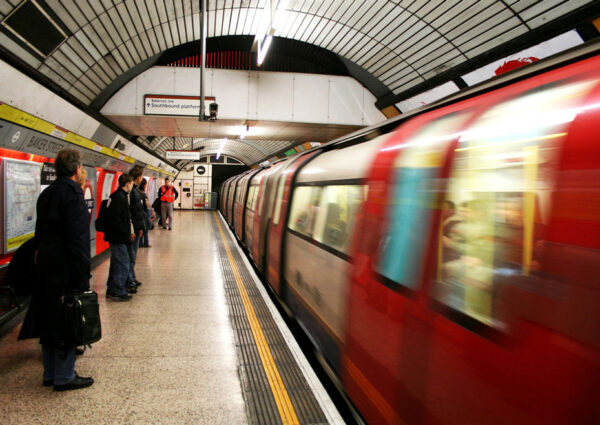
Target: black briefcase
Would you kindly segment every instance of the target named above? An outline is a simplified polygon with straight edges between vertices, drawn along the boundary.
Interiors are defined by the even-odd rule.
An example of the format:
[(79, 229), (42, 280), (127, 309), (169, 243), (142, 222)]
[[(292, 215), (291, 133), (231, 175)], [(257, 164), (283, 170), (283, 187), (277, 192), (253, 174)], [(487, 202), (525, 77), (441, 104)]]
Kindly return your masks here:
[(62, 309), (64, 321), (64, 343), (68, 346), (80, 346), (89, 345), (100, 340), (102, 336), (98, 300), (97, 294), (93, 291), (86, 291), (64, 295), (61, 299)]

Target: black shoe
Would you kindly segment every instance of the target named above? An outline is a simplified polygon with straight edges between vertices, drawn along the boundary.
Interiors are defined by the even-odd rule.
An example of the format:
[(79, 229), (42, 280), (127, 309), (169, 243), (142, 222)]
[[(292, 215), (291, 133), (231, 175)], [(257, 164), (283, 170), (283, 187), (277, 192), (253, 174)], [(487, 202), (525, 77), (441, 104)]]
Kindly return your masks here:
[(167, 227), (166, 226), (162, 226), (163, 229), (167, 229)]
[(132, 283), (134, 283), (136, 287), (142, 286), (142, 282), (141, 282), (137, 280), (136, 280)]
[(130, 301), (132, 297), (132, 296), (126, 293), (122, 295), (118, 295), (110, 293), (107, 292), (106, 297), (106, 298), (111, 299), (115, 301)]
[(137, 293), (137, 287), (135, 283), (135, 282), (130, 285), (126, 287), (126, 292), (129, 294), (133, 294)]
[(85, 352), (85, 348), (78, 348), (77, 346), (75, 354), (78, 355), (83, 355)]
[(173, 229), (169, 227), (168, 230), (171, 231)]
[(50, 380), (44, 379), (43, 382), (43, 386), (44, 386), (48, 387), (53, 386), (53, 379), (48, 379)]
[(74, 390), (88, 387), (92, 385), (95, 381), (90, 377), (81, 377), (76, 374), (74, 379), (69, 382), (65, 384), (59, 385), (54, 385), (54, 391), (63, 391)]

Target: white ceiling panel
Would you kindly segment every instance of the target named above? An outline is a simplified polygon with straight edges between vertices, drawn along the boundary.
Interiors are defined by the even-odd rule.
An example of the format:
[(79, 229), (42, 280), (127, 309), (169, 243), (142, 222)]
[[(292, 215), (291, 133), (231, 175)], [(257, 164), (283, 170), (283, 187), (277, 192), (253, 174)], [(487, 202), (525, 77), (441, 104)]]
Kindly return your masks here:
[(112, 82), (112, 80), (104, 70), (98, 61), (92, 68), (89, 69), (98, 77), (99, 81), (99, 85), (100, 87), (104, 87)]
[(411, 64), (413, 68), (419, 70), (420, 74), (424, 74), (430, 70), (442, 65), (449, 65), (443, 69), (446, 70), (451, 66), (445, 62), (450, 58), (454, 58), (462, 56), (460, 52), (450, 46), (450, 45), (445, 44)]
[(570, 0), (566, 2), (562, 2), (552, 9), (550, 9), (543, 13), (527, 21), (531, 29), (536, 28), (553, 20), (568, 13), (581, 6), (582, 6), (587, 4), (595, 0)]
[(524, 34), (527, 30), (521, 26), (509, 31), (501, 36), (493, 39), (485, 43), (479, 45), (468, 51), (464, 53), (467, 58), (471, 58), (475, 57), (480, 54), (484, 53), (497, 46), (501, 45), (504, 41), (512, 39), (519, 35)]
[[(95, 45), (99, 52), (102, 56), (106, 55), (109, 51), (115, 48), (115, 43), (114, 45), (113, 39), (108, 33), (103, 21), (100, 17), (90, 22), (90, 25), (83, 28), (84, 31), (88, 37)], [(102, 15), (106, 18), (107, 19), (106, 15)]]
[(231, 10), (231, 22), (229, 32), (229, 34), (234, 35), (241, 35), (240, 30), (241, 25), (239, 23), (239, 8), (235, 8)]
[(0, 13), (3, 17), (7, 15), (12, 11), (14, 7), (12, 4), (5, 0), (0, 0)]

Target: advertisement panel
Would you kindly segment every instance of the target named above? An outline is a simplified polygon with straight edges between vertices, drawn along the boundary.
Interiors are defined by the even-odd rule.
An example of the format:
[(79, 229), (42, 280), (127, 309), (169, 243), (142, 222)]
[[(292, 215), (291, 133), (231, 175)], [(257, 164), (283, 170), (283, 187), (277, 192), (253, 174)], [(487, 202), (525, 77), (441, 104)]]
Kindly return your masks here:
[(3, 254), (14, 251), (27, 240), (34, 236), (36, 219), (36, 203), (40, 193), (41, 173), (41, 164), (4, 158), (2, 162), (3, 193), (2, 200), (2, 208), (4, 227), (2, 249)]

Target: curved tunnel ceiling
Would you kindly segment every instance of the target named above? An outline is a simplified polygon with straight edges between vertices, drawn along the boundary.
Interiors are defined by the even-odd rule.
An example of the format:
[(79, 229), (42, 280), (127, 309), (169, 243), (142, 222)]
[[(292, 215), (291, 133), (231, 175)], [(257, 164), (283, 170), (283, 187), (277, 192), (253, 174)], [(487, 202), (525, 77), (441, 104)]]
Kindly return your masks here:
[[(241, 40), (252, 39), (268, 25), (268, 4), (281, 5), (276, 15), (274, 36), (308, 44), (329, 51), (338, 58), (347, 72), (375, 94), (380, 108), (391, 105), (426, 86), (428, 82), (453, 78), (452, 70), (466, 71), (482, 65), (484, 60), (494, 60), (576, 27), (598, 15), (597, 0), (566, 1), (554, 0), (456, 0), (434, 1), (412, 0), (401, 1), (379, 0), (212, 0), (207, 2), (208, 40), (233, 36)], [(37, 7), (53, 19), (64, 34), (66, 40), (46, 55), (37, 52), (10, 33), (5, 25), (0, 26), (3, 57), (14, 55), (32, 73), (49, 82), (77, 103), (97, 113), (116, 82), (123, 83), (160, 61), (166, 53), (200, 38), (200, 2), (193, 0), (35, 0)], [(0, 0), (0, 18), (5, 22), (22, 2)]]

